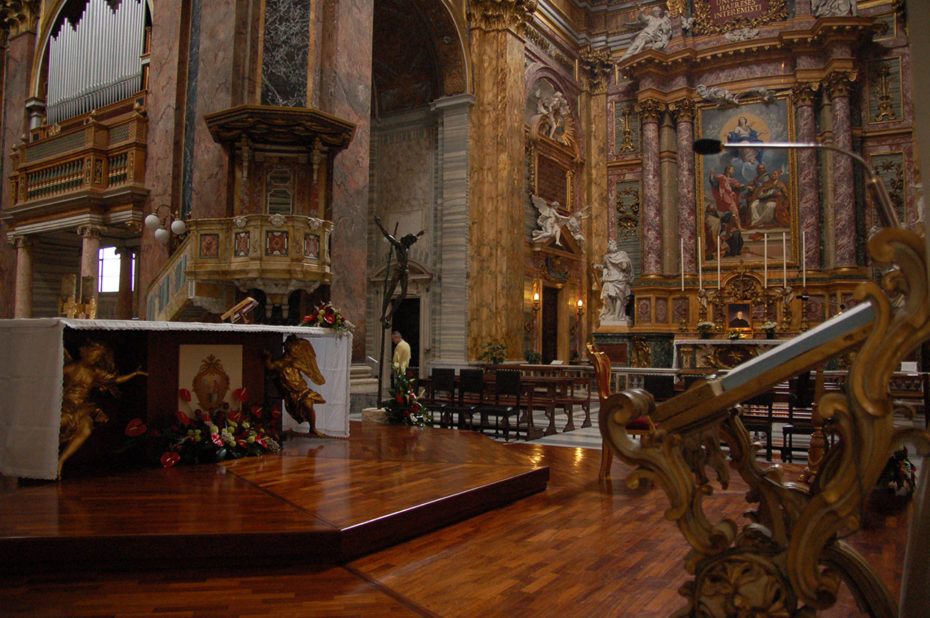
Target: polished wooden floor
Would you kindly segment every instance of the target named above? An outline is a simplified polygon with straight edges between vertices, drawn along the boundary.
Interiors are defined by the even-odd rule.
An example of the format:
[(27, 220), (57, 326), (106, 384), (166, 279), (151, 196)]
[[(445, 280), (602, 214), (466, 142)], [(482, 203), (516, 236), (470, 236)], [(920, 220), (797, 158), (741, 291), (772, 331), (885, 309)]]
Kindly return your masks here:
[[(80, 552), (70, 554), (67, 568), (45, 573), (19, 574), (10, 568), (0, 579), (0, 614), (97, 616), (122, 615), (284, 615), (307, 616), (403, 615), (470, 616), (480, 615), (667, 616), (683, 604), (676, 590), (687, 577), (681, 563), (687, 548), (678, 530), (662, 516), (667, 502), (661, 491), (631, 492), (618, 479), (611, 484), (597, 483), (599, 451), (524, 444), (498, 445), (481, 436), (441, 429), (420, 430), (413, 436), (354, 423), (349, 442), (295, 443), (283, 457), (244, 460), (222, 467), (177, 468), (163, 473), (187, 486), (198, 504), (187, 505), (183, 526), (175, 503), (187, 498), (152, 492), (145, 482), (117, 484), (98, 478), (98, 497), (72, 509), (84, 526), (143, 539), (139, 542), (164, 558), (161, 569), (137, 569), (127, 564), (114, 571), (90, 567)], [(246, 527), (257, 532), (280, 531), (285, 539), (300, 536), (308, 526), (350, 528), (373, 517), (372, 502), (396, 500), (407, 484), (391, 485), (388, 469), (403, 467), (407, 481), (427, 497), (456, 478), (495, 478), (489, 468), (549, 470), (548, 489), (426, 533), (429, 524), (410, 516), (408, 539), (337, 566), (296, 561), (288, 553), (280, 565), (245, 560), (261, 537), (238, 536), (230, 531)], [(850, 538), (897, 594), (906, 528), (904, 516), (887, 518), (881, 528), (860, 531)], [(194, 534), (206, 525), (229, 547), (210, 564), (193, 567), (177, 554), (160, 550), (163, 533)], [(40, 514), (41, 504), (24, 507), (17, 522), (9, 520), (11, 503), (31, 502), (35, 486), (2, 493), (0, 526), (7, 537), (11, 528), (26, 534), (74, 534)], [(711, 516), (737, 518), (746, 510), (745, 488), (737, 478), (728, 490), (715, 492), (706, 502)], [(426, 466), (436, 455), (429, 451), (451, 433), (467, 441), (460, 452), (441, 456), (452, 463), (448, 479), (429, 476)], [(138, 529), (133, 519), (110, 514), (127, 508), (173, 514), (148, 529)], [(823, 615), (858, 615), (849, 593), (844, 593), (838, 606)], [(365, 496), (359, 504), (338, 503), (350, 486), (364, 488)], [(293, 515), (318, 506), (320, 517), (312, 523)], [(54, 494), (68, 494), (69, 481), (40, 499), (51, 502)], [(288, 477), (305, 478), (311, 472), (315, 481), (292, 485)], [(621, 480), (628, 468), (615, 462), (614, 477)], [(351, 460), (374, 468), (345, 470)], [(274, 497), (288, 494), (289, 511)]]

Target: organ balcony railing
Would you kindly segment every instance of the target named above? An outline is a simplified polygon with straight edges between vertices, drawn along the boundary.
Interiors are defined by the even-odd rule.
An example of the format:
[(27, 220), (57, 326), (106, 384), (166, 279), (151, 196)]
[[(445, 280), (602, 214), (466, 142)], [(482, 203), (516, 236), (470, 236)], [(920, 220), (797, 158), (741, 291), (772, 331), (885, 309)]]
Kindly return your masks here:
[[(145, 169), (147, 120), (141, 104), (125, 101), (100, 112), (93, 112), (62, 127), (54, 126), (33, 130), (29, 139), (15, 147), (12, 159), (14, 172), (10, 177), (12, 192), (12, 205), (3, 213), (13, 228), (27, 226), (34, 219), (47, 220), (51, 217), (63, 217), (93, 211), (103, 213), (105, 218), (115, 213), (124, 213), (117, 219), (126, 219), (127, 211), (133, 213), (130, 219), (141, 221), (142, 206), (148, 192), (145, 186)], [(121, 220), (110, 223), (129, 223)]]

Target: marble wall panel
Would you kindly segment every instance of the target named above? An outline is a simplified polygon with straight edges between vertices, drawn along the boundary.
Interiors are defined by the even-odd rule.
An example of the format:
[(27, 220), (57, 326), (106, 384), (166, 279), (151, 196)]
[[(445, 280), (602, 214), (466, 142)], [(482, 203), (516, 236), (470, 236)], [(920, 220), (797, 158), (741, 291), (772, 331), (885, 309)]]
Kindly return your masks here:
[(652, 323), (652, 302), (650, 298), (645, 298), (636, 300), (636, 321), (637, 325), (644, 325)]
[(655, 322), (661, 324), (667, 324), (669, 316), (668, 314), (669, 310), (668, 298), (657, 298), (655, 303), (656, 309), (656, 315)]
[(264, 19), (264, 40), (261, 97), (262, 104), (291, 107), (306, 107), (309, 40), (310, 8), (310, 0), (266, 0)]

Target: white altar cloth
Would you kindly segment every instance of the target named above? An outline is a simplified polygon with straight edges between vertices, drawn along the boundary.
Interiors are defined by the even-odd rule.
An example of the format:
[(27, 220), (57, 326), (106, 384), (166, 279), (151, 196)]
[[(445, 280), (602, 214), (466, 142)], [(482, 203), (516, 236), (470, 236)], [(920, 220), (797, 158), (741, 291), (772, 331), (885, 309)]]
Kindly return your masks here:
[[(56, 479), (63, 379), (63, 334), (65, 327), (81, 330), (262, 333), (280, 333), (283, 340), (287, 335), (294, 334), (312, 341), (325, 385), (308, 384), (327, 401), (316, 406), (318, 431), (331, 436), (349, 436), (349, 371), (351, 364), (352, 333), (312, 327), (121, 320), (88, 320), (55, 318), (0, 320), (0, 395), (3, 399), (0, 409), (0, 473), (8, 476), (47, 479)], [(298, 424), (285, 414), (283, 428), (307, 431), (308, 424)]]

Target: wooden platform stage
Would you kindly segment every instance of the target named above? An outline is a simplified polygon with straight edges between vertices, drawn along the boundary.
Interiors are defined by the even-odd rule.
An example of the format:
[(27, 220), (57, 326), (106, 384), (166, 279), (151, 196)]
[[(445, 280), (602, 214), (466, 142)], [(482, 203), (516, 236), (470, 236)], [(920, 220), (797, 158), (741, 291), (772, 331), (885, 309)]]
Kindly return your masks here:
[(482, 435), (471, 432), (353, 423), (348, 441), (289, 436), (280, 455), (249, 458), (213, 465), (180, 466), (170, 469), (148, 469), (112, 475), (67, 479), (28, 486), (4, 494), (0, 509), (0, 573), (128, 568), (141, 569), (184, 565), (340, 564), (544, 490), (549, 478), (549, 468)]

